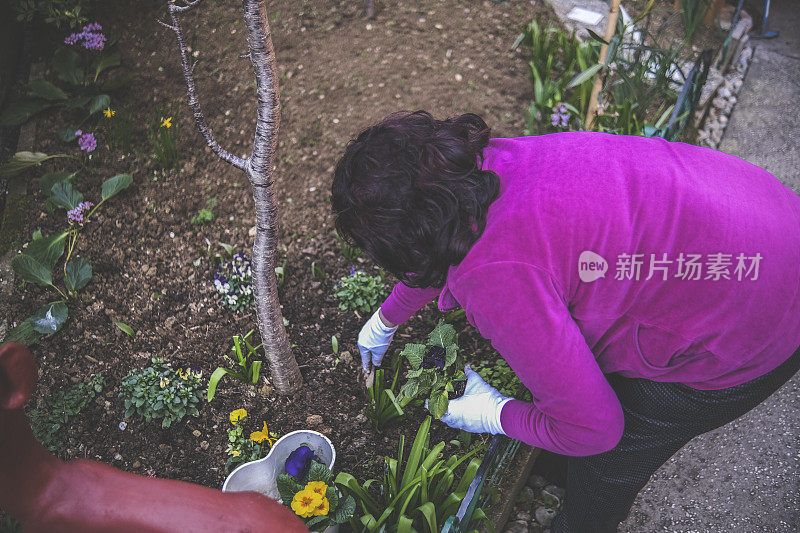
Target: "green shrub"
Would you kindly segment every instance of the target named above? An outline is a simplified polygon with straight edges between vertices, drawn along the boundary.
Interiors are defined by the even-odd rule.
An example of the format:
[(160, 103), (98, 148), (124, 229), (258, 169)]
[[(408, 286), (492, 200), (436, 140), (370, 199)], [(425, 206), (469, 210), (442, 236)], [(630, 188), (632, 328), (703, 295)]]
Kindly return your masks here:
[(371, 276), (361, 271), (351, 270), (351, 274), (341, 279), (338, 285), (338, 290), (333, 294), (339, 301), (339, 308), (346, 311), (356, 311), (362, 314), (369, 314), (375, 311), (379, 305), (388, 295), (388, 291), (383, 281), (383, 277), (379, 275)]
[(119, 397), (124, 399), (125, 417), (138, 416), (148, 421), (161, 419), (163, 428), (171, 426), (173, 422), (180, 422), (186, 415), (199, 416), (198, 406), (203, 397), (202, 373), (196, 369), (182, 369), (174, 370), (170, 364), (159, 358), (153, 358), (151, 366), (129, 372), (122, 382), (122, 390)]

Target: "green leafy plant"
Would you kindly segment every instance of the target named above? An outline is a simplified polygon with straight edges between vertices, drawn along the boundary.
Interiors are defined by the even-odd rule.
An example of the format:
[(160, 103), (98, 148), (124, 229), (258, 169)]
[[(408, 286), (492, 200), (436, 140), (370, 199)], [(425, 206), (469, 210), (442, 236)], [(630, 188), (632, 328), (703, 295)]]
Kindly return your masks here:
[(374, 312), (382, 301), (389, 295), (381, 275), (370, 276), (362, 271), (351, 270), (350, 275), (342, 278), (334, 295), (339, 301), (339, 309), (347, 311), (356, 311), (362, 314), (368, 314)]
[(254, 359), (258, 356), (258, 350), (263, 345), (253, 346), (247, 339), (253, 334), (254, 330), (250, 330), (245, 336), (235, 335), (233, 338), (234, 345), (231, 349), (235, 357), (235, 359), (227, 355), (224, 356), (226, 360), (238, 367), (238, 369), (232, 369), (224, 367), (218, 367), (212, 374), (209, 379), (209, 383), (207, 393), (207, 401), (211, 402), (215, 394), (219, 382), (223, 377), (227, 375), (245, 383), (257, 384), (260, 376), (262, 361)]
[(94, 374), (88, 381), (75, 384), (63, 390), (56, 391), (48, 395), (42, 404), (30, 412), (30, 419), (34, 435), (39, 442), (51, 451), (56, 452), (63, 446), (63, 429), (73, 417), (77, 415), (104, 389), (105, 381), (102, 374)]
[(292, 509), (296, 514), (302, 518), (307, 528), (312, 531), (322, 531), (332, 525), (348, 523), (355, 512), (356, 504), (355, 499), (351, 496), (340, 498), (339, 492), (332, 482), (333, 475), (330, 469), (318, 461), (312, 460), (305, 472), (293, 477), (288, 473), (279, 473), (276, 479), (277, 487), (283, 504)]
[[(57, 108), (85, 113), (83, 120), (111, 106), (111, 95), (127, 84), (129, 80), (125, 78), (110, 79), (105, 81), (99, 80), (101, 75), (108, 70), (121, 64), (121, 55), (116, 49), (117, 37), (110, 35), (106, 37), (98, 30), (89, 33), (103, 36), (103, 42), (91, 49), (88, 44), (82, 46), (76, 42), (72, 44), (58, 47), (52, 55), (51, 68), (56, 78), (55, 83), (42, 79), (35, 79), (28, 84), (26, 96), (20, 100), (10, 103), (0, 115), (0, 126), (19, 126), (35, 115), (49, 109)], [(64, 129), (59, 135), (64, 141), (72, 141), (79, 126)], [(88, 33), (84, 27), (84, 34)]]
[(177, 168), (178, 164), (178, 145), (180, 134), (180, 126), (178, 120), (178, 110), (175, 105), (168, 109), (159, 109), (151, 116), (149, 131), (149, 137), (152, 145), (153, 153), (153, 159), (158, 166), (165, 170)]
[(0, 512), (0, 533), (23, 533), (21, 525), (17, 520), (8, 515), (6, 515)]
[(359, 248), (350, 245), (335, 231), (334, 233), (340, 246), (341, 251), (346, 260), (353, 261), (362, 256), (362, 252)]
[(228, 432), (228, 439), (226, 469), (230, 470), (237, 465), (263, 458), (277, 439), (277, 434), (269, 431), (266, 421), (262, 421), (263, 427), (259, 430), (248, 432), (244, 429), (248, 416), (246, 409), (238, 409), (230, 412), (229, 419), (232, 425)]
[(478, 360), (477, 362), (470, 362), (470, 367), (482, 377), (485, 381), (496, 389), (504, 396), (523, 399), (530, 394), (515, 373), (504, 359), (498, 355), (496, 359), (491, 360), (485, 359)]
[(398, 380), (403, 359), (401, 356), (395, 356), (392, 362), (393, 377), (390, 386), (386, 388), (384, 370), (380, 368), (376, 369), (372, 386), (368, 387), (369, 401), (366, 408), (365, 413), (376, 431), (380, 433), (387, 426), (402, 419), (405, 414), (403, 408), (412, 399), (402, 397), (398, 400), (397, 396)]
[[(59, 331), (68, 318), (67, 302), (77, 296), (77, 292), (85, 287), (92, 277), (92, 267), (87, 259), (74, 256), (78, 240), (85, 225), (103, 203), (132, 184), (131, 174), (119, 174), (105, 181), (101, 189), (101, 199), (96, 205), (84, 200), (83, 194), (74, 188), (71, 182), (73, 173), (50, 186), (48, 201), (58, 208), (66, 210), (68, 227), (65, 231), (44, 237), (40, 231), (35, 232), (32, 241), (10, 261), (13, 271), (22, 281), (53, 289), (60, 296), (59, 300), (43, 305), (38, 312), (15, 327), (9, 334), (8, 339), (25, 344), (35, 343), (41, 334), (51, 334)], [(66, 250), (66, 256), (58, 272), (53, 271)], [(63, 290), (56, 285), (60, 274)]]
[(406, 374), (406, 382), (401, 389), (401, 402), (408, 403), (406, 399), (427, 398), (429, 411), (437, 420), (447, 412), (449, 398), (463, 395), (466, 379), (463, 369), (463, 361), (459, 354), (459, 348), (457, 344), (457, 335), (452, 325), (441, 320), (429, 335), (427, 344), (406, 344), (400, 355), (405, 357), (412, 367)]
[(685, 41), (690, 44), (694, 39), (695, 35), (708, 11), (712, 4), (712, 0), (680, 0), (680, 10), (682, 22), (685, 34)]
[[(400, 436), (398, 458), (386, 458), (383, 478), (360, 484), (350, 473), (338, 473), (335, 481), (345, 494), (352, 496), (356, 501), (357, 509), (349, 524), (356, 533), (376, 533), (381, 531), (401, 533), (410, 533), (414, 531), (425, 533), (438, 533), (446, 520), (458, 510), (477, 471), (481, 461), (473, 456), (478, 452), (477, 448), (461, 456), (455, 454), (445, 459), (441, 457), (446, 443), (441, 442), (431, 448), (428, 444), (432, 417), (427, 417), (420, 426), (410, 450), (406, 457), (404, 436)], [(473, 515), (476, 519), (486, 520), (486, 514), (480, 509), (476, 509)], [(459, 480), (456, 472), (469, 460)]]
[(161, 420), (164, 428), (170, 427), (174, 422), (180, 422), (186, 415), (199, 416), (198, 407), (202, 400), (202, 372), (198, 369), (174, 369), (170, 364), (159, 358), (152, 358), (151, 365), (143, 369), (131, 370), (122, 381), (120, 396), (124, 401), (125, 417), (139, 416), (149, 422), (153, 420)]
[(199, 210), (198, 214), (194, 216), (190, 219), (191, 224), (196, 225), (203, 225), (212, 222), (215, 218), (213, 210), (217, 205), (217, 198), (211, 198), (206, 201), (206, 207)]
[(18, 21), (31, 22), (39, 20), (59, 28), (67, 26), (75, 28), (89, 22), (85, 15), (95, 4), (95, 0), (11, 0), (10, 4), (16, 12)]

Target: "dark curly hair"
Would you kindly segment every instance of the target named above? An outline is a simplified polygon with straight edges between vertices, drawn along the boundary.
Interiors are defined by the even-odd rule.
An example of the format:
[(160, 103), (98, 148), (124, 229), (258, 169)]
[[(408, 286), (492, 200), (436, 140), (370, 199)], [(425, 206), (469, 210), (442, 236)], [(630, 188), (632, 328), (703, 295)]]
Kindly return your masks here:
[(499, 194), (500, 180), (496, 173), (481, 169), (484, 149), (489, 142), (490, 130), (482, 118), (474, 114), (465, 114), (445, 120), (437, 120), (426, 111), (403, 111), (394, 113), (360, 133), (355, 140), (351, 140), (336, 167), (331, 188), (331, 200), (337, 232), (348, 243), (359, 247), (373, 260), (411, 287), (443, 287), (449, 267), (461, 262), (485, 228), (488, 207)]

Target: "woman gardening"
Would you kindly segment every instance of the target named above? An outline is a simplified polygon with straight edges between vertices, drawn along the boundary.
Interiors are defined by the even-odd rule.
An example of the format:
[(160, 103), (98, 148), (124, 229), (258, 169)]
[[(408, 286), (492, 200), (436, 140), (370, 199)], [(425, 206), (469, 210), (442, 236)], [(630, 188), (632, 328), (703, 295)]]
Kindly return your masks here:
[(484, 120), (470, 113), (442, 121), (422, 111), (395, 113), (360, 133), (347, 147), (336, 168), (332, 186), (332, 204), (339, 234), (401, 280), (358, 335), (364, 371), (380, 365), (397, 327), (437, 296), (440, 310), (462, 306), (470, 323), (499, 351), (532, 394), (532, 404), (504, 397), (468, 368), (466, 394), (451, 402), (442, 421), (456, 429), (505, 435), (569, 457), (566, 507), (553, 523), (552, 532), (609, 532), (625, 519), (636, 496), (657, 468), (692, 438), (738, 418), (772, 394), (800, 368), (800, 198), (765, 170), (723, 153), (661, 139), (578, 132), (516, 138), (492, 138)]

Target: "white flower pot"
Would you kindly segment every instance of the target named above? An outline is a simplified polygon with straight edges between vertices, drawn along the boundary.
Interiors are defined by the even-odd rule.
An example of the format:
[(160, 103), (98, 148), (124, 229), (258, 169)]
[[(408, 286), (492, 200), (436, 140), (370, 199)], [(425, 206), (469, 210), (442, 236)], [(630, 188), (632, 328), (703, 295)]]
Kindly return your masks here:
[[(276, 479), (278, 475), (285, 472), (285, 461), (293, 451), (305, 444), (315, 453), (321, 462), (333, 470), (336, 457), (336, 452), (330, 440), (324, 435), (318, 432), (310, 430), (298, 430), (285, 435), (275, 442), (267, 456), (261, 459), (243, 464), (230, 473), (223, 484), (222, 491), (227, 492), (256, 491), (276, 500), (280, 500), (280, 495), (277, 489)], [(336, 533), (339, 529), (337, 524), (327, 528), (323, 533)]]

